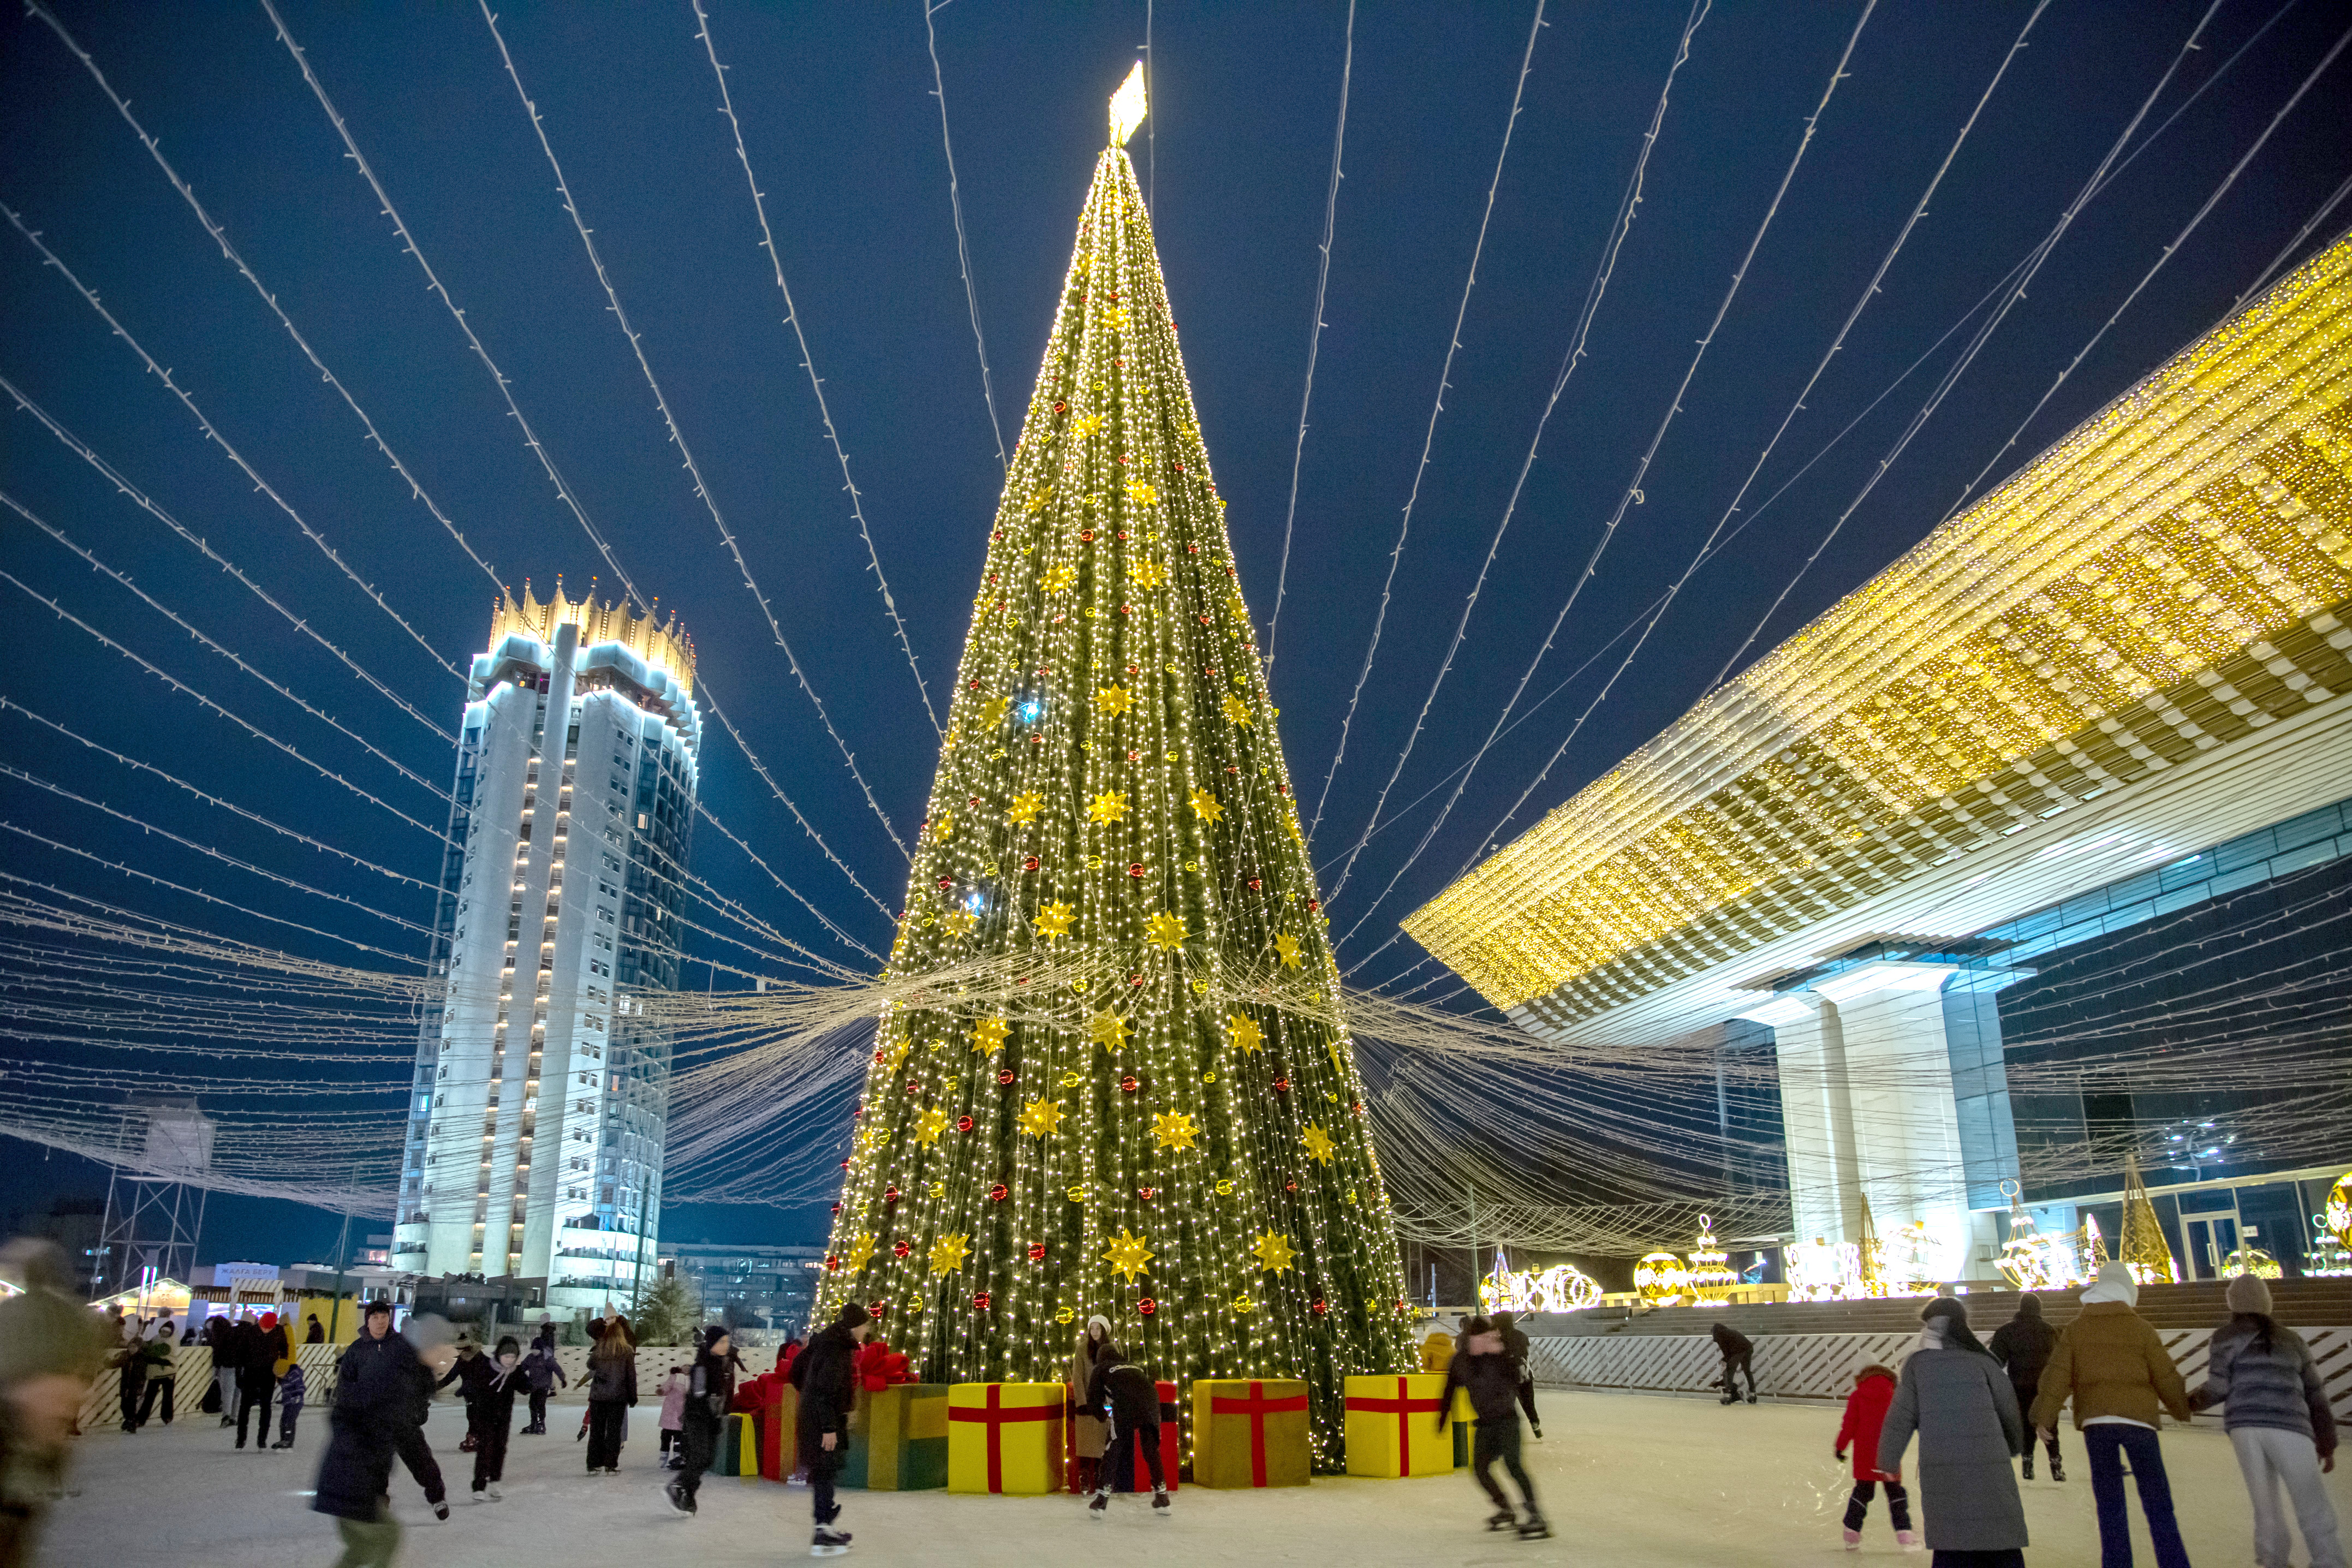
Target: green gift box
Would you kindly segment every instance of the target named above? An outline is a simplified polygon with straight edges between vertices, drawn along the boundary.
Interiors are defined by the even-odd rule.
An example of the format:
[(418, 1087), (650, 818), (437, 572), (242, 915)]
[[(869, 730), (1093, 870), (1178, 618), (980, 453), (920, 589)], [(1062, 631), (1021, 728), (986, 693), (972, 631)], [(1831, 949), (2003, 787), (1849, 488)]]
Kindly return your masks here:
[(878, 1390), (860, 1389), (851, 1415), (848, 1452), (835, 1482), (838, 1487), (881, 1490), (911, 1490), (943, 1489), (947, 1482), (947, 1385), (899, 1384)]

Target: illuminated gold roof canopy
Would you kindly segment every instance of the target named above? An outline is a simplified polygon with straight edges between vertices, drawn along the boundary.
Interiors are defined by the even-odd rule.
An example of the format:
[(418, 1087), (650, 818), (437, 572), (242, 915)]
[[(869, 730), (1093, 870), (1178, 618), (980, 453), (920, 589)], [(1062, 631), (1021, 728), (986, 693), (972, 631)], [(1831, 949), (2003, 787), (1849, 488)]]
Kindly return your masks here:
[(1407, 931), (1499, 1008), (1528, 1005), (1556, 1024), (1588, 1017), (1840, 909), (2024, 823), (2172, 766), (2352, 689), (2352, 236), (2338, 241), (2158, 370), (1403, 922)]
[(509, 634), (527, 635), (552, 646), (556, 627), (568, 622), (579, 626), (579, 645), (617, 644), (674, 678), (688, 695), (694, 690), (695, 653), (691, 641), (673, 613), (666, 624), (656, 624), (655, 614), (640, 615), (625, 602), (600, 604), (591, 596), (576, 600), (566, 598), (560, 578), (555, 592), (544, 602), (534, 598), (527, 580), (520, 596), (509, 591), (495, 602), (488, 648), (494, 652)]

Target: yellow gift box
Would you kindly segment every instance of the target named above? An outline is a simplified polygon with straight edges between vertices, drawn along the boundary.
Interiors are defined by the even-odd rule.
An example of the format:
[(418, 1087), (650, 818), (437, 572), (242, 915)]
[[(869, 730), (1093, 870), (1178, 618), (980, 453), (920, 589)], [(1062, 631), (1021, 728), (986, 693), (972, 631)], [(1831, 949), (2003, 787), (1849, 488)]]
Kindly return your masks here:
[(1272, 1378), (1254, 1380), (1197, 1380), (1193, 1385), (1193, 1484), (1210, 1489), (1241, 1489), (1307, 1485), (1312, 1469), (1307, 1385), (1302, 1379)]
[(1453, 1464), (1455, 1470), (1469, 1468), (1474, 1456), (1477, 1420), (1465, 1388), (1457, 1387), (1454, 1392), (1449, 1433), (1453, 1443)]
[(947, 1490), (951, 1492), (1042, 1495), (1061, 1490), (1067, 1389), (1060, 1383), (973, 1383), (950, 1385), (947, 1401)]
[(1432, 1374), (1352, 1375), (1345, 1378), (1347, 1470), (1352, 1476), (1390, 1479), (1450, 1472), (1454, 1468), (1454, 1440), (1452, 1432), (1438, 1429), (1438, 1416), (1444, 1407), (1445, 1377)]
[(947, 1484), (947, 1385), (900, 1383), (878, 1390), (860, 1389), (851, 1416), (848, 1453), (835, 1479), (841, 1488), (885, 1490), (930, 1490)]

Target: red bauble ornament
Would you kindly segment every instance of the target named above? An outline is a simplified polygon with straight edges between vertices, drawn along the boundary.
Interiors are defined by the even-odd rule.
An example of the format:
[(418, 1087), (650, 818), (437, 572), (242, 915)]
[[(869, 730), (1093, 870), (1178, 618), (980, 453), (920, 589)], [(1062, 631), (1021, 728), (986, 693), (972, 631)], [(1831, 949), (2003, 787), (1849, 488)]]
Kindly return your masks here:
[(998, 1183), (992, 1186), (989, 1192), (989, 1197), (995, 1202), (1003, 1202), (1009, 1196), (1009, 1188), (1003, 1183)]
[(828, 1255), (825, 1260), (825, 1267), (828, 1271), (838, 1271), (841, 1265), (841, 1259), (836, 1255)]
[(1044, 1262), (1046, 1253), (1046, 1247), (1043, 1244), (1031, 1244), (1027, 1250), (1030, 1260), (1034, 1262)]
[(940, 876), (937, 881), (937, 887), (943, 892), (950, 890), (953, 884), (953, 879), (950, 876)]
[(884, 1197), (886, 1203), (894, 1203), (898, 1201), (900, 1196), (899, 1189), (892, 1185), (886, 1187)]
[(1144, 1201), (1151, 1201), (1159, 1196), (1160, 1188), (1145, 1186), (1138, 1189), (1139, 1198)]
[[(1125, 530), (1118, 530), (1116, 536), (1118, 540), (1125, 541), (1129, 538), (1129, 533)], [(1131, 666), (1129, 673), (1135, 673)]]
[(977, 808), (982, 804), (982, 800), (981, 797), (975, 795), (969, 798), (968, 804), (971, 807)]
[(972, 1303), (975, 1309), (982, 1311), (988, 1311), (991, 1305), (991, 1294), (986, 1291), (976, 1292), (972, 1299)]
[(1078, 536), (1079, 539), (1082, 543), (1091, 543), (1094, 537), (1093, 529), (1081, 529)]
[(1310, 1303), (1310, 1309), (1314, 1314), (1319, 1317), (1327, 1315), (1328, 1311), (1328, 1304), (1325, 1299), (1319, 1297)]
[[(833, 1214), (837, 1215), (842, 1212), (842, 1205), (835, 1203), (831, 1206), (831, 1210)], [(843, 1162), (845, 1167), (846, 1167), (848, 1162)]]
[(1013, 1071), (1008, 1069), (1000, 1071), (997, 1076), (1000, 1086), (1012, 1086), (1016, 1081), (1016, 1076)]
[(1122, 1078), (1120, 1084), (1121, 1089), (1127, 1092), (1133, 1093), (1139, 1092), (1139, 1086), (1138, 1079), (1132, 1075), (1129, 1075)]
[(1319, 908), (1319, 900), (1314, 899), (1309, 899), (1307, 905), (1310, 914), (1318, 912)]
[(1247, 885), (1251, 891), (1255, 892), (1262, 891), (1262, 879), (1255, 878), (1248, 879)]
[(901, 1239), (893, 1244), (892, 1250), (895, 1256), (903, 1259), (910, 1255), (911, 1251), (911, 1244)]
[(1029, 872), (1034, 872), (1040, 869), (1041, 862), (1039, 857), (1034, 855), (1025, 858), (1024, 862), (1024, 870)]
[(887, 1300), (878, 1300), (868, 1303), (868, 1312), (877, 1321), (886, 1317), (889, 1304)]
[[(1054, 413), (1062, 413), (1066, 411), (1066, 402), (1057, 402), (1054, 406)], [(1083, 299), (1084, 296), (1080, 294), (1079, 298)]]
[(1140, 757), (1139, 751), (1131, 749), (1127, 753), (1127, 759), (1131, 765), (1139, 762)]
[(1295, 1194), (1297, 1190), (1297, 1183), (1294, 1180), (1286, 1183), (1285, 1190)]
[(959, 1132), (969, 1133), (973, 1129), (974, 1124), (973, 1118), (967, 1114), (959, 1117), (956, 1125)]
[(1157, 1304), (1154, 1299), (1147, 1297), (1139, 1300), (1137, 1303), (1137, 1309), (1139, 1314), (1148, 1317), (1154, 1315), (1157, 1310)]
[(1279, 1092), (1286, 1092), (1290, 1086), (1289, 1080), (1285, 1076), (1276, 1078), (1273, 1087)]
[(1135, 879), (1141, 879), (1146, 873), (1146, 867), (1140, 862), (1131, 862), (1129, 868), (1129, 874)]
[(874, 1055), (874, 1061), (878, 1064), (886, 1061), (886, 1050), (877, 1048)]
[(1212, 618), (1204, 613), (1197, 617), (1200, 623), (1204, 626), (1212, 625)]

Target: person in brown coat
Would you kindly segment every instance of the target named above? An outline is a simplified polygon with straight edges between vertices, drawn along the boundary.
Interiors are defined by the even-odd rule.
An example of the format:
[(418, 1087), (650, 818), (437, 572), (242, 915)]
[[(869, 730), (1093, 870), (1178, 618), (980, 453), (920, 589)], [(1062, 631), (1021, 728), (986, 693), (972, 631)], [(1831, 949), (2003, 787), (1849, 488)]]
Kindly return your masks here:
[(2129, 1568), (2132, 1559), (2123, 1481), (2123, 1460), (2128, 1458), (2159, 1568), (2190, 1568), (2177, 1521), (2157, 1432), (2160, 1406), (2186, 1424), (2192, 1411), (2183, 1381), (2156, 1331), (2135, 1312), (2137, 1287), (2126, 1264), (2113, 1260), (2102, 1266), (2095, 1284), (2083, 1292), (2081, 1313), (2061, 1333), (2050, 1361), (2041, 1374), (2032, 1419), (2045, 1442), (2053, 1438), (2058, 1416), (2072, 1398), (2075, 1425), (2084, 1437), (2102, 1543), (2101, 1568)]
[(1109, 1437), (1108, 1427), (1098, 1412), (1086, 1403), (1104, 1349), (1109, 1343), (1109, 1324), (1107, 1318), (1097, 1313), (1088, 1319), (1077, 1341), (1070, 1364), (1069, 1386), (1072, 1390), (1072, 1453), (1075, 1463), (1075, 1490), (1089, 1493), (1097, 1489), (1101, 1464)]

